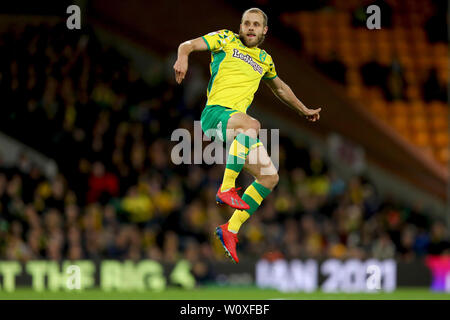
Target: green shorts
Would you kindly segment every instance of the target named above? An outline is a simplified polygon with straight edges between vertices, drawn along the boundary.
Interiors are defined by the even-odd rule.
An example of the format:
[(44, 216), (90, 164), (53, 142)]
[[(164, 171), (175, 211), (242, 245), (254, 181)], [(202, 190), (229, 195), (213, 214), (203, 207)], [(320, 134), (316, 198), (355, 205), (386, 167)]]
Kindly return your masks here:
[(202, 129), (206, 136), (214, 140), (217, 138), (218, 139), (223, 142), (226, 142), (226, 134), (227, 124), (230, 117), (234, 114), (241, 111), (234, 110), (226, 107), (216, 105), (206, 105), (201, 115), (201, 125)]

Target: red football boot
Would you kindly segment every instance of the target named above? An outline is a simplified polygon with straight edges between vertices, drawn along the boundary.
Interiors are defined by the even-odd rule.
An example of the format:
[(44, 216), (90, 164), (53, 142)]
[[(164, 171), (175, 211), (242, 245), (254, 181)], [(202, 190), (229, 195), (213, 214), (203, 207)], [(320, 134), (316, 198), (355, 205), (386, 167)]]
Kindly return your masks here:
[(242, 188), (231, 188), (225, 192), (221, 192), (221, 185), (216, 195), (216, 202), (219, 204), (227, 204), (233, 208), (241, 210), (245, 210), (250, 208), (250, 206), (242, 200), (240, 196), (236, 192)]
[(220, 240), (222, 244), (226, 254), (234, 263), (238, 263), (239, 261), (236, 251), (236, 245), (238, 242), (237, 234), (228, 231), (228, 221), (226, 224), (216, 227), (215, 233), (216, 237)]

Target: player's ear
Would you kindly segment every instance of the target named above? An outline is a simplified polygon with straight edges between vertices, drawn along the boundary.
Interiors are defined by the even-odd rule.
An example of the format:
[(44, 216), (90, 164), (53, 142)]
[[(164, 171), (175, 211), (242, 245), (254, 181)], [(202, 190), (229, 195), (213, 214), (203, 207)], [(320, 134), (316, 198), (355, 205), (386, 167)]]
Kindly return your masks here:
[(266, 35), (268, 31), (268, 26), (265, 26), (263, 30), (263, 35)]

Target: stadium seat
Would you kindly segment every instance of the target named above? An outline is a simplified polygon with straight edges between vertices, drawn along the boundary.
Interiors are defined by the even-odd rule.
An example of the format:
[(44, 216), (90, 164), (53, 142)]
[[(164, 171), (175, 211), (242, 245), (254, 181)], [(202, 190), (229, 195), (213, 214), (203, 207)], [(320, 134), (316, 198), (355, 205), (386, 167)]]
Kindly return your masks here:
[(449, 147), (449, 137), (447, 132), (441, 131), (436, 133), (435, 133), (432, 138), (434, 146), (441, 148)]
[[(302, 12), (294, 14), (285, 20), (292, 24), (294, 20), (297, 28), (304, 38), (305, 50), (310, 54), (325, 60), (331, 52), (336, 52), (348, 69), (346, 76), (348, 84), (346, 90), (348, 95), (363, 102), (364, 106), (382, 120), (390, 124), (412, 143), (436, 157), (440, 162), (449, 155), (432, 151), (432, 146), (440, 147), (448, 141), (448, 107), (440, 102), (433, 102), (425, 105), (422, 96), (422, 84), (428, 76), (430, 68), (435, 68), (441, 85), (448, 85), (448, 46), (443, 43), (429, 44), (423, 25), (431, 13), (432, 7), (429, 1), (419, 2), (411, 1), (406, 6), (404, 0), (387, 0), (394, 10), (392, 18), (393, 28), (373, 31), (353, 27), (351, 23), (351, 12), (359, 6), (358, 0), (350, 1), (331, 1), (338, 10), (326, 12)], [(374, 56), (380, 65), (389, 66), (392, 62), (393, 57), (397, 57), (403, 69), (403, 75), (406, 82), (405, 101), (388, 102), (384, 100), (384, 92), (379, 88), (369, 88), (364, 86), (359, 69), (365, 63), (370, 61)]]
[(407, 87), (406, 92), (407, 98), (411, 100), (416, 100), (421, 98), (421, 89), (416, 85), (411, 85)]
[(405, 102), (401, 101), (396, 101), (392, 103), (391, 103), (389, 107), (389, 108), (391, 112), (394, 116), (399, 116), (403, 117), (407, 115), (407, 107)]
[(437, 116), (433, 116), (432, 118), (431, 116), (430, 122), (432, 130), (437, 132), (442, 131), (448, 131), (448, 119), (444, 117)]
[(429, 136), (427, 132), (425, 131), (417, 131), (413, 136), (413, 143), (418, 146), (423, 147), (425, 147), (429, 145), (430, 143)]
[(436, 156), (438, 160), (439, 161), (443, 164), (447, 166), (449, 166), (448, 165), (450, 158), (450, 154), (449, 149), (448, 147), (444, 147), (439, 149), (436, 151)]
[(408, 108), (412, 115), (424, 117), (425, 113), (425, 107), (423, 103), (419, 100), (417, 100), (412, 102), (411, 102)]
[(392, 123), (393, 127), (399, 130), (399, 131), (406, 132), (406, 131), (409, 132), (409, 124), (408, 120), (406, 116), (394, 116), (390, 122)]

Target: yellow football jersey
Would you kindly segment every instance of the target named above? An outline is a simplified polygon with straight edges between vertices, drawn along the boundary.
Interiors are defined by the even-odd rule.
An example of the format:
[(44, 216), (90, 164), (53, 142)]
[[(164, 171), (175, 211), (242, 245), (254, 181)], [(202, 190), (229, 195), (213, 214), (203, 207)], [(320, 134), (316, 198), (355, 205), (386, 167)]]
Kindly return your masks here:
[(211, 52), (211, 60), (210, 68), (211, 76), (207, 90), (207, 105), (219, 105), (246, 113), (254, 98), (254, 94), (257, 90), (261, 79), (272, 79), (277, 76), (273, 60), (271, 56), (265, 51), (256, 47), (250, 48), (245, 46), (240, 40), (238, 35), (229, 30), (224, 29), (219, 31), (210, 33), (202, 37)]

